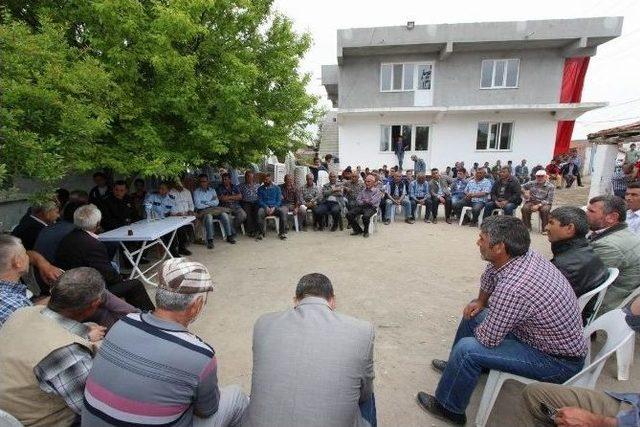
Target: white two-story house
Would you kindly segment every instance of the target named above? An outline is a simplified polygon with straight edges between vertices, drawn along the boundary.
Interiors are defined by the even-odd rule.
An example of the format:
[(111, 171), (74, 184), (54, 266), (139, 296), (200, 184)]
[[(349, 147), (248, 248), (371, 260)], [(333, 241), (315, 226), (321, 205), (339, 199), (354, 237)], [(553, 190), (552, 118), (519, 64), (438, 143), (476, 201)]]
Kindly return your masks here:
[(579, 19), (425, 25), (415, 25), (337, 30), (337, 65), (322, 66), (322, 82), (334, 107), (338, 131), (338, 154), (341, 165), (378, 167), (397, 164), (391, 143), (400, 135), (410, 148), (404, 156), (405, 168), (411, 168), (410, 155), (416, 154), (427, 162), (428, 167), (443, 167), (462, 160), (466, 164), (513, 160), (514, 165), (524, 158), (531, 164), (547, 164), (553, 155), (567, 150), (574, 120), (587, 111), (605, 106), (604, 102), (580, 102), (582, 85), (590, 57), (596, 54), (597, 46), (621, 35), (622, 17), (604, 17)]

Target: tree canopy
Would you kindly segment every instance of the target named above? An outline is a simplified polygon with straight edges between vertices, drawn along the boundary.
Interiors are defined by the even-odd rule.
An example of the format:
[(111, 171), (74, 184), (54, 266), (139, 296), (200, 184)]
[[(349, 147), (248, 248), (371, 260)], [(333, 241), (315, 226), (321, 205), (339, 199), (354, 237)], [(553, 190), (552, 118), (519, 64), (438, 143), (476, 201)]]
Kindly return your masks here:
[(177, 175), (186, 168), (210, 162), (228, 162), (235, 165), (245, 164), (271, 148), (278, 155), (311, 138), (306, 129), (318, 118), (317, 99), (305, 91), (309, 76), (299, 71), (300, 61), (312, 43), (308, 34), (297, 34), (288, 18), (273, 10), (271, 0), (68, 0), (5, 0), (0, 19), (0, 163), (5, 163), (9, 174), (21, 174), (47, 181), (56, 180), (68, 172), (107, 168), (117, 173), (168, 176)]

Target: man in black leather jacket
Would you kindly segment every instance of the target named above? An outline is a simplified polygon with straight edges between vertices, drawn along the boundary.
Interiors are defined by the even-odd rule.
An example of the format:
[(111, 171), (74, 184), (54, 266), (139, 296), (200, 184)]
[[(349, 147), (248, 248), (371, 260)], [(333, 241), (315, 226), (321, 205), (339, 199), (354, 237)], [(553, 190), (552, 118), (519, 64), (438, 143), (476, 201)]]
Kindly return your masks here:
[[(602, 284), (608, 278), (608, 271), (585, 237), (589, 229), (585, 213), (582, 209), (572, 206), (561, 206), (550, 212), (549, 222), (546, 227), (553, 254), (551, 261), (563, 274), (567, 278), (578, 297)], [(592, 312), (595, 301), (595, 295), (583, 312), (583, 320), (588, 319)]]

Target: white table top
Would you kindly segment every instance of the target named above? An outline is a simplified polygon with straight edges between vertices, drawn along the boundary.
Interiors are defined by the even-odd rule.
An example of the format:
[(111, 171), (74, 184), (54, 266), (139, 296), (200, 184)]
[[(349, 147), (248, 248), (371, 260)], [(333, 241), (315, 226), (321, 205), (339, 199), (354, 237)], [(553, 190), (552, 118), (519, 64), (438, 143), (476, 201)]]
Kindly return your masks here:
[[(128, 226), (124, 226), (98, 235), (99, 240), (104, 242), (149, 241), (156, 240), (165, 235), (170, 233), (179, 228), (192, 222), (196, 219), (194, 216), (173, 216), (151, 221), (143, 220), (134, 223)], [(133, 231), (133, 235), (128, 235), (129, 228)]]

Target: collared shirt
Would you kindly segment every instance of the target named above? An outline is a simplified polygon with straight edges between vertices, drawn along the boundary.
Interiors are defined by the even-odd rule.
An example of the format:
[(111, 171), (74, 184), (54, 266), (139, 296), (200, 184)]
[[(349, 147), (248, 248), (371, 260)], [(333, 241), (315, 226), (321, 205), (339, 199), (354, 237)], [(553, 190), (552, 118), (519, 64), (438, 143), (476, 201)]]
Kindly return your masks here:
[(550, 355), (570, 357), (583, 357), (587, 351), (587, 345), (583, 335), (581, 315), (573, 289), (563, 274), (547, 260), (536, 252), (529, 250), (526, 254), (514, 258), (498, 269), (489, 263), (481, 278), (481, 289), (490, 295), (488, 305), (489, 315), (474, 331), (476, 337), (481, 344), (490, 348), (500, 345), (508, 334), (512, 333), (522, 342)]
[[(218, 187), (217, 193), (221, 196), (235, 196), (240, 195), (240, 190), (238, 185), (231, 184), (230, 188), (225, 187), (223, 184)], [(234, 209), (240, 207), (239, 201), (235, 200), (231, 200), (233, 201), (221, 202), (222, 206)]]
[(282, 205), (290, 205), (297, 206), (302, 204), (302, 196), (300, 190), (293, 185), (292, 187), (288, 187), (284, 184), (281, 185), (282, 201)]
[(529, 174), (529, 170), (528, 166), (520, 164), (515, 167), (515, 175), (518, 177), (527, 177), (528, 179)]
[(473, 202), (486, 202), (489, 200), (489, 196), (491, 192), (492, 184), (488, 179), (484, 178), (478, 182), (476, 179), (470, 179), (467, 184), (465, 188), (465, 194), (481, 192), (487, 193), (481, 197), (472, 197), (471, 200)]
[(640, 159), (640, 151), (636, 150), (630, 150), (625, 153), (625, 162), (630, 163), (635, 163), (639, 161)]
[(622, 168), (617, 168), (612, 175), (611, 178), (612, 187), (613, 191), (621, 192), (625, 192), (627, 188), (627, 181), (626, 176), (622, 170)]
[(554, 194), (555, 190), (555, 186), (551, 183), (549, 181), (545, 181), (544, 184), (539, 184), (534, 180), (526, 183), (522, 185), (522, 190), (530, 190), (530, 197), (528, 201), (535, 203), (549, 204), (550, 206), (553, 202)]
[(350, 180), (343, 183), (343, 188), (349, 191), (345, 191), (345, 196), (348, 201), (355, 202), (359, 193), (365, 188), (364, 182), (360, 180), (354, 183), (354, 182)]
[(12, 313), (17, 310), (24, 307), (28, 307), (32, 305), (31, 301), (28, 299), (26, 294), (27, 288), (24, 284), (20, 283), (4, 281), (0, 280), (0, 328)]
[(258, 189), (261, 185), (256, 183), (252, 184), (248, 184), (244, 183), (239, 186), (240, 193), (242, 194), (242, 200), (246, 202), (252, 202), (254, 203), (258, 201)]
[(320, 190), (315, 184), (309, 186), (305, 184), (305, 185), (301, 187), (301, 191), (303, 200), (305, 204), (312, 202), (318, 203), (322, 198)]
[(168, 192), (164, 197), (158, 193), (153, 193), (148, 196), (146, 203), (150, 203), (151, 205), (152, 212), (159, 217), (162, 218), (169, 216), (172, 210), (175, 206), (175, 199)]
[[(35, 366), (34, 373), (40, 387), (44, 392), (58, 395), (64, 399), (69, 408), (77, 414), (82, 414), (84, 391), (86, 381), (92, 366), (92, 355), (84, 348), (77, 344), (72, 344), (53, 351)], [(71, 319), (66, 318), (50, 309), (45, 307), (40, 314), (51, 319), (68, 331), (83, 338), (88, 339), (88, 327)]]
[(193, 193), (195, 209), (200, 210), (219, 206), (219, 200), (216, 191), (212, 188), (208, 188), (205, 190), (199, 187)]
[(429, 184), (426, 180), (421, 184), (416, 180), (411, 183), (410, 188), (410, 197), (412, 198), (421, 199), (426, 197), (430, 195), (429, 188)]
[(629, 230), (640, 237), (640, 210), (633, 211), (629, 209), (626, 216), (626, 220)]
[(263, 208), (270, 207), (277, 207), (281, 206), (282, 200), (282, 193), (280, 187), (272, 183), (268, 186), (262, 184), (258, 189), (258, 201), (259, 205)]
[(437, 190), (436, 191), (436, 195), (441, 197), (445, 195), (444, 191), (442, 187), (441, 180), (438, 180), (432, 179), (432, 182), (434, 182)]
[(414, 162), (414, 172), (415, 174), (422, 173), (426, 172), (426, 164), (424, 160), (420, 158), (416, 158)]
[(620, 393), (605, 391), (605, 393), (616, 400), (630, 404), (633, 408), (619, 412), (616, 416), (618, 427), (629, 427), (640, 426), (640, 393)]
[(464, 195), (464, 192), (469, 180), (465, 179), (455, 178), (452, 183), (451, 186), (451, 192), (452, 196), (457, 196), (459, 197)]
[(188, 189), (184, 188), (180, 191), (174, 189), (170, 190), (170, 195), (173, 196), (175, 203), (171, 211), (172, 214), (192, 212), (194, 211), (193, 197), (191, 193)]
[(378, 188), (374, 187), (368, 189), (365, 187), (358, 195), (356, 200), (358, 205), (367, 205), (378, 208), (381, 200), (382, 194)]
[[(331, 184), (330, 182), (323, 185), (322, 190), (324, 200), (329, 201), (336, 202), (338, 201), (338, 197), (342, 197), (343, 192), (342, 191), (342, 184), (338, 182)], [(340, 190), (340, 194), (336, 196), (334, 193), (334, 190)]]

